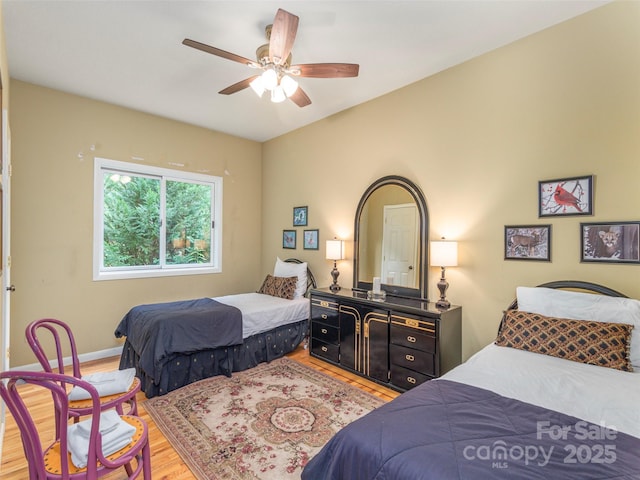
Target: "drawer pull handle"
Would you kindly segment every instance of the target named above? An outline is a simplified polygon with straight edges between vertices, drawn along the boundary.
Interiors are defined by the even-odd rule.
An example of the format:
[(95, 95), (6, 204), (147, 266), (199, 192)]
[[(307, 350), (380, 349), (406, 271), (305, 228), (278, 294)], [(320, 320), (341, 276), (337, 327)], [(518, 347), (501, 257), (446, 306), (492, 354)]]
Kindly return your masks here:
[(415, 328), (419, 327), (419, 322), (416, 320), (410, 319), (406, 319), (405, 321), (407, 326), (413, 327)]
[(412, 355), (408, 354), (405, 356), (406, 360), (413, 362), (415, 359), (416, 358)]
[(322, 327), (321, 331), (323, 334), (327, 334), (328, 333), (327, 329), (323, 328)]
[(326, 314), (323, 314), (322, 313), (321, 318), (326, 320), (328, 317)]
[(407, 379), (408, 383), (415, 384), (416, 384), (416, 379), (413, 377), (407, 377)]
[(329, 306), (329, 302), (325, 301), (320, 301), (320, 306), (324, 307), (328, 307)]
[(327, 352), (328, 350), (329, 349), (325, 346), (322, 346), (321, 349), (323, 352)]
[(410, 343), (414, 343), (418, 340), (415, 337), (411, 336), (407, 336), (407, 341), (412, 342)]

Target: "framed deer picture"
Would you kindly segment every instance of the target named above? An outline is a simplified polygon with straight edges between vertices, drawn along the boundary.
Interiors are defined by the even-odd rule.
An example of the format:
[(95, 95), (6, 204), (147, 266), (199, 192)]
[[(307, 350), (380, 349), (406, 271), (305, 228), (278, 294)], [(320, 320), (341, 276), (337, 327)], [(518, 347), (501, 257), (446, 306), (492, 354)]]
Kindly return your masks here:
[(505, 260), (523, 260), (550, 261), (551, 257), (551, 225), (520, 225), (518, 226), (505, 226), (504, 249), (504, 256)]
[(624, 222), (581, 223), (581, 262), (616, 263), (640, 264), (640, 222)]

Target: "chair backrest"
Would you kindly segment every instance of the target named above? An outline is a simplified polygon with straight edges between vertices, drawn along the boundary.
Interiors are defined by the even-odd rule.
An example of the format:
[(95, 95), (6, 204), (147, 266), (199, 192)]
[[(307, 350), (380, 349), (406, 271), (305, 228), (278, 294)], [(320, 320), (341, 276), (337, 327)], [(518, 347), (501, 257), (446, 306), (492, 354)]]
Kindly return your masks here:
[[(48, 479), (44, 461), (44, 452), (51, 444), (43, 445), (43, 437), (50, 443), (51, 431), (42, 431), (44, 422), (49, 426), (49, 422), (37, 421), (31, 414), (22, 396), (30, 394), (24, 390), (24, 384), (39, 386), (48, 389), (52, 394), (55, 407), (53, 414), (57, 416), (55, 424), (65, 427), (55, 430), (55, 440), (60, 442), (60, 457), (66, 461), (61, 461), (61, 478), (68, 478), (69, 472), (67, 438), (67, 426), (68, 410), (67, 391), (63, 385), (67, 383), (77, 385), (90, 392), (93, 400), (92, 413), (93, 418), (99, 418), (100, 412), (100, 403), (98, 394), (94, 387), (85, 381), (56, 373), (42, 372), (10, 371), (0, 373), (0, 396), (5, 402), (9, 411), (14, 418), (20, 430), (25, 453), (29, 467), (29, 478), (33, 480)], [(99, 421), (92, 422), (89, 449), (89, 458), (96, 458), (96, 440), (99, 427)], [(96, 471), (96, 465), (89, 465), (87, 472)]]
[[(81, 378), (80, 367), (75, 340), (72, 332), (69, 326), (60, 320), (49, 318), (32, 321), (27, 327), (25, 332), (28, 344), (34, 353), (45, 372), (65, 374), (71, 375), (77, 378)], [(71, 373), (64, 366), (65, 352), (70, 353), (71, 365)], [(52, 358), (55, 358), (57, 365), (52, 364)]]
[[(136, 478), (142, 471), (146, 480), (151, 480), (151, 471), (147, 424), (137, 417), (127, 415), (119, 418), (135, 430), (130, 443), (107, 457), (102, 453), (104, 435), (100, 434), (101, 414), (100, 397), (95, 387), (86, 381), (67, 375), (56, 373), (24, 371), (9, 371), (0, 373), (0, 397), (6, 404), (9, 411), (15, 420), (19, 428), (28, 465), (30, 480), (47, 480), (52, 478), (69, 479), (71, 475), (76, 479), (94, 480), (105, 470), (115, 470), (125, 466), (129, 478)], [(68, 443), (69, 431), (70, 426), (67, 422), (69, 411), (66, 384), (79, 387), (89, 392), (91, 399), (90, 414), (91, 418), (86, 455), (83, 446), (80, 451), (74, 450), (83, 462), (86, 457), (86, 467), (82, 468), (71, 463), (71, 448)], [(42, 388), (49, 391), (53, 397), (55, 421), (55, 429), (51, 432), (51, 421), (42, 421), (47, 415), (39, 400), (32, 415), (25, 399), (43, 396), (33, 391)], [(74, 445), (78, 445), (78, 433), (75, 427)], [(137, 464), (135, 470), (131, 464), (137, 458)], [(126, 441), (128, 432), (119, 441)]]

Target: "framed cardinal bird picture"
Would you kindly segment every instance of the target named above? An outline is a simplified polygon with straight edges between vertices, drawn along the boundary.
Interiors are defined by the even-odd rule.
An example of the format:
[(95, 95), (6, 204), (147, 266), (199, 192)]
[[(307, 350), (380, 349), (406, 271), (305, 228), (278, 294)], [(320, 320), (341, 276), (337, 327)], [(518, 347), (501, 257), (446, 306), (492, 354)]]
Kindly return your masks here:
[(539, 217), (556, 216), (585, 215), (593, 215), (593, 176), (588, 176), (549, 180), (539, 181), (538, 193), (539, 195)]

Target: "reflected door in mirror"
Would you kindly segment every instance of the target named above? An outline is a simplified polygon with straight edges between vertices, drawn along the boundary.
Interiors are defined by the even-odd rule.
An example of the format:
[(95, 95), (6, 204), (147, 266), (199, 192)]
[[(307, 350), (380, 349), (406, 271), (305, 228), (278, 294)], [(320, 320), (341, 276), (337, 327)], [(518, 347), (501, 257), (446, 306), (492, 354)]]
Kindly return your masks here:
[(417, 284), (415, 264), (417, 266), (418, 248), (418, 217), (417, 206), (413, 203), (396, 205), (384, 205), (383, 237), (382, 272), (381, 277), (383, 282), (388, 285), (396, 285), (404, 287), (417, 288)]

